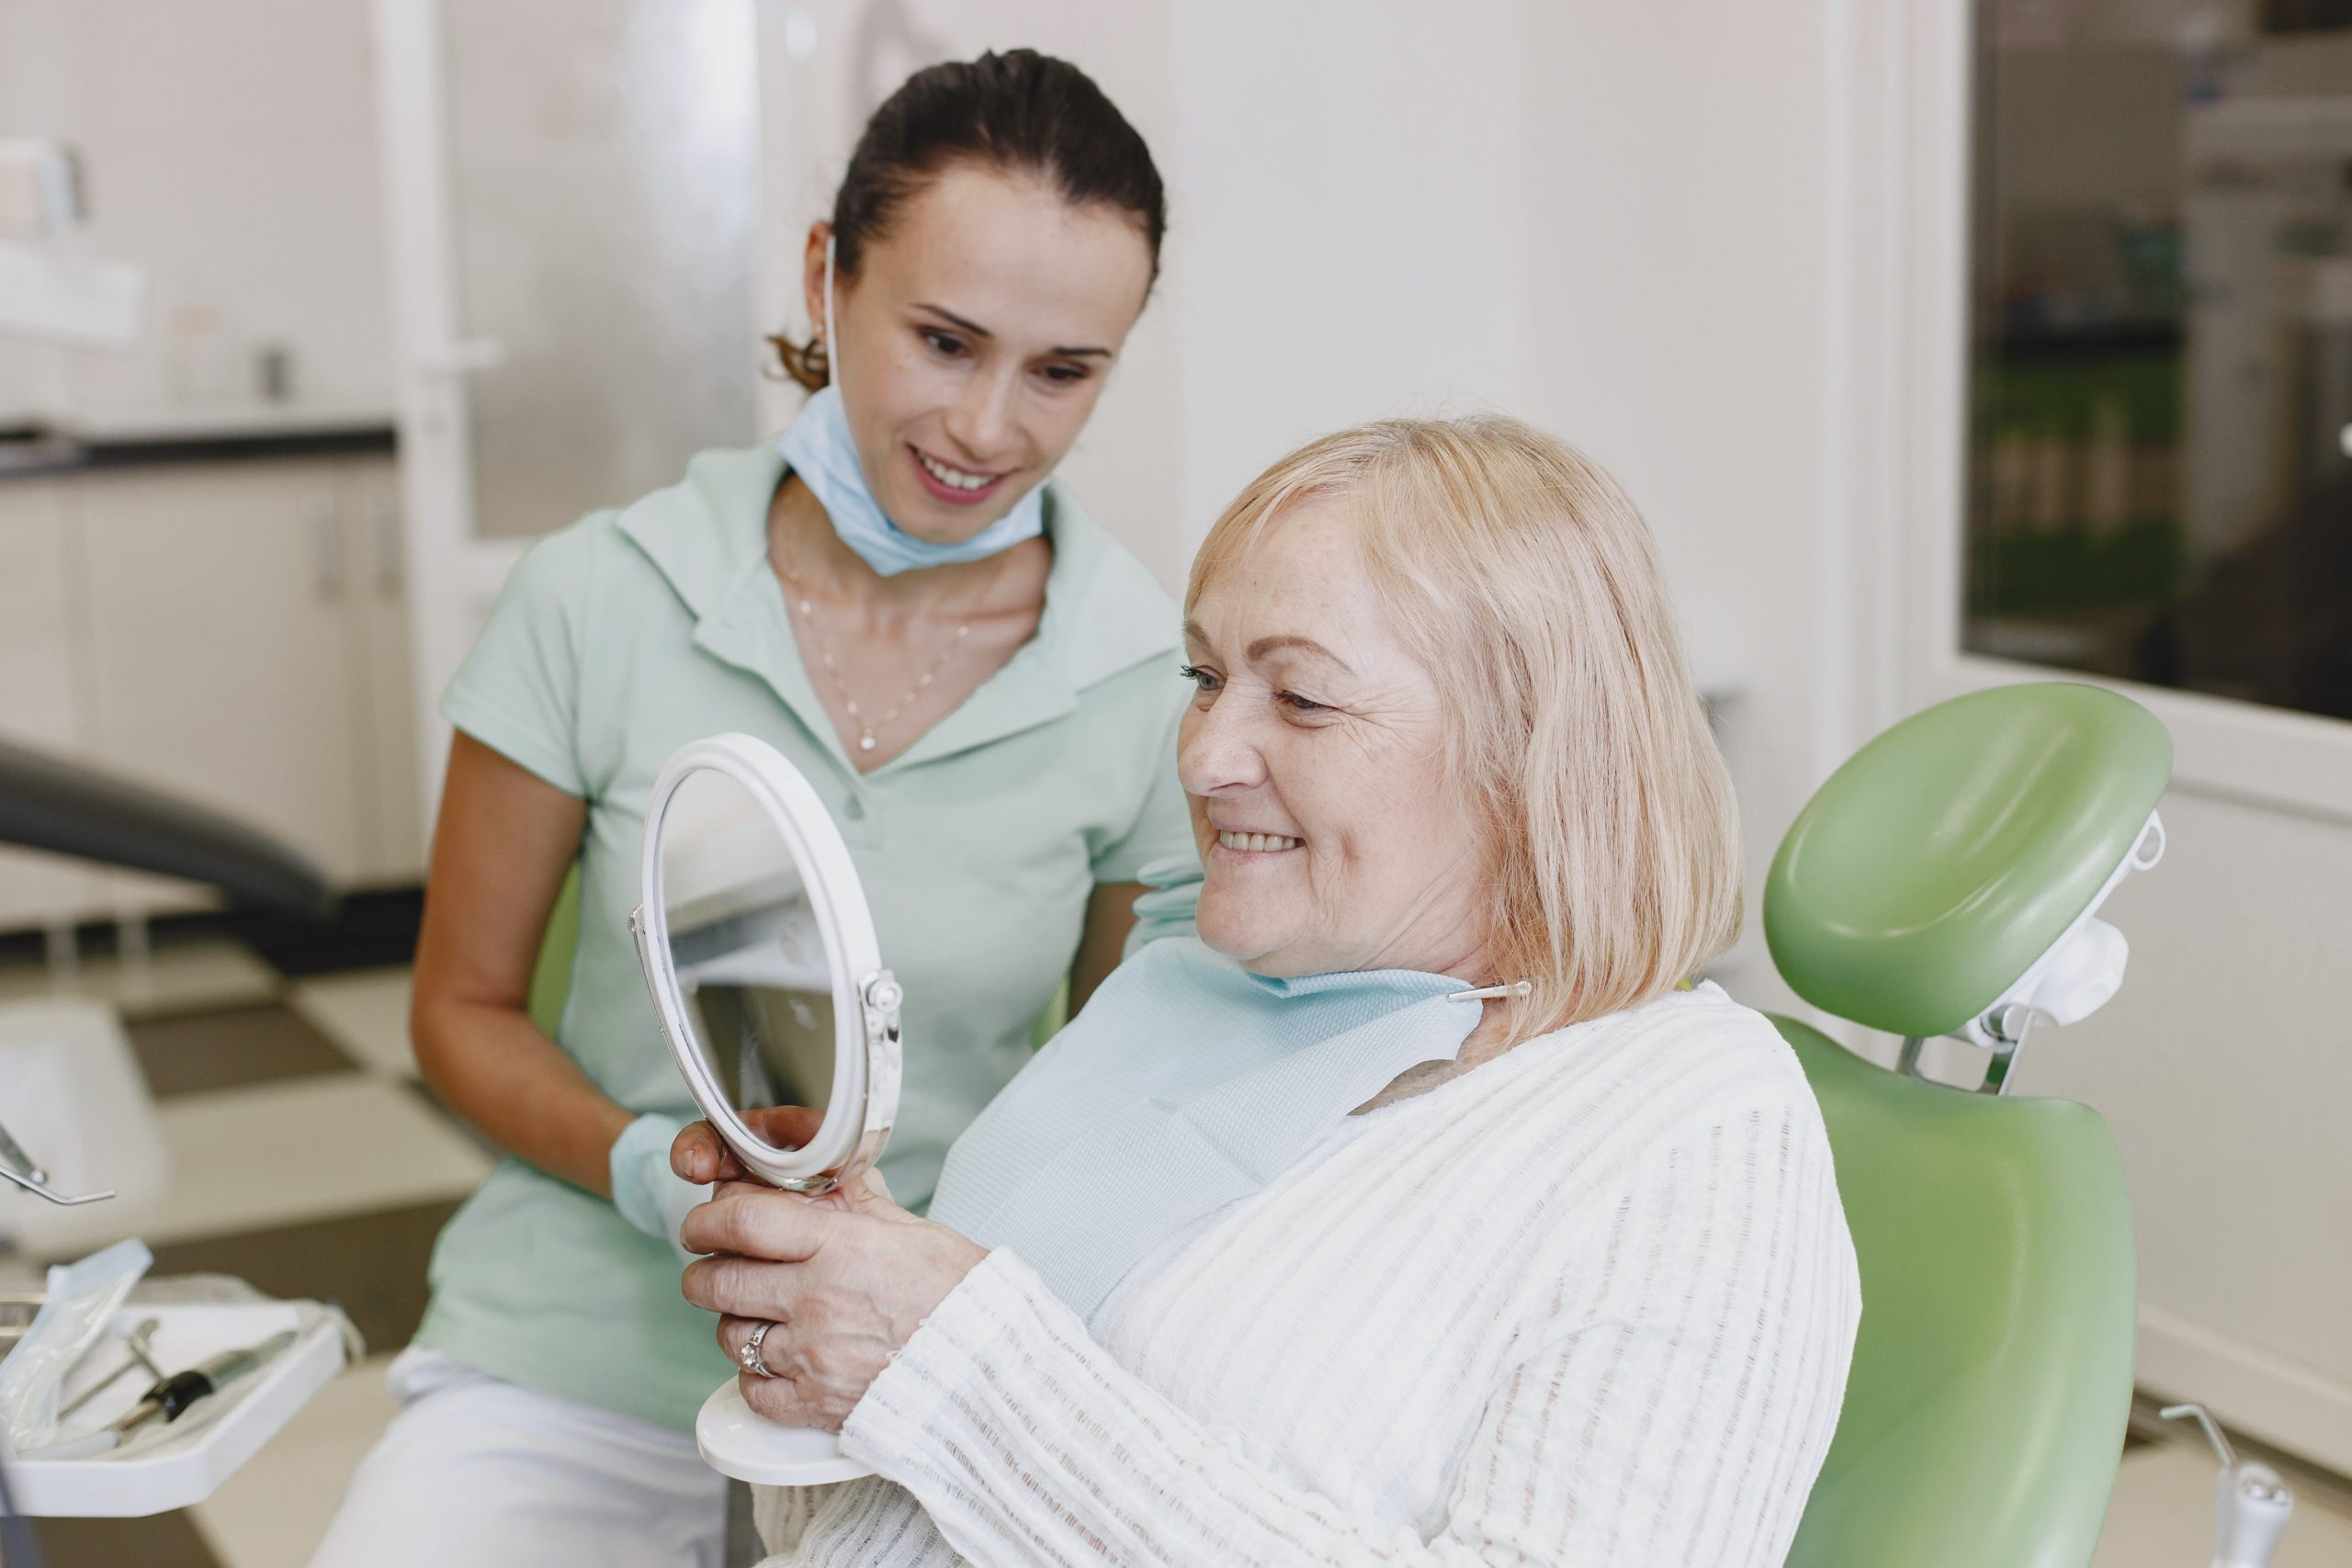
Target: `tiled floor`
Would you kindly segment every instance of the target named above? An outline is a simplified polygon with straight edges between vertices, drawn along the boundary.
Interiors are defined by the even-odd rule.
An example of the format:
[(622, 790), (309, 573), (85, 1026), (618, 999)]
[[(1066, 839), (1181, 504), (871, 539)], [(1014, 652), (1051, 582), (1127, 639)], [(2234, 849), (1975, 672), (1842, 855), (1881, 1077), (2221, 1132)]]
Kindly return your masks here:
[[(82, 982), (126, 1007), (131, 1047), (153, 1093), (175, 1174), (168, 1191), (135, 1226), (155, 1247), (159, 1275), (214, 1270), (242, 1277), (274, 1295), (339, 1300), (366, 1335), (371, 1354), (342, 1374), (211, 1499), (193, 1509), (144, 1520), (45, 1521), (41, 1534), (53, 1568), (303, 1568), (351, 1471), (392, 1415), (383, 1368), (422, 1316), (425, 1262), (436, 1230), (489, 1165), (489, 1154), (421, 1090), (407, 1045), (407, 972), (383, 968), (287, 980), (239, 950), (161, 949), (144, 978), (128, 979), (107, 964), (85, 964)], [(2199, 1568), (2209, 1561), (2212, 1466), (2199, 1449), (2140, 1443), (2125, 1455), (2095, 1568)], [(2273, 1568), (2327, 1568), (2352, 1562), (2352, 1517), (2304, 1495)], [(62, 1241), (48, 1235), (44, 1250), (68, 1256), (123, 1233), (119, 1215)], [(40, 975), (0, 968), (0, 1000), (42, 993)], [(0, 1194), (0, 1226), (8, 1224), (10, 1195)]]

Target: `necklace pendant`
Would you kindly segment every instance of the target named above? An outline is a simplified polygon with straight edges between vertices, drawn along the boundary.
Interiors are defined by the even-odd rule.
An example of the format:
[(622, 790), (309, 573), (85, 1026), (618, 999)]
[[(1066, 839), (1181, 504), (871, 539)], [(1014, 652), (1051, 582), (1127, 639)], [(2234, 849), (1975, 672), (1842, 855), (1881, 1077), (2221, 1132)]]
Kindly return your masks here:
[(872, 731), (865, 731), (859, 737), (858, 745), (860, 751), (872, 751), (876, 747), (876, 740)]

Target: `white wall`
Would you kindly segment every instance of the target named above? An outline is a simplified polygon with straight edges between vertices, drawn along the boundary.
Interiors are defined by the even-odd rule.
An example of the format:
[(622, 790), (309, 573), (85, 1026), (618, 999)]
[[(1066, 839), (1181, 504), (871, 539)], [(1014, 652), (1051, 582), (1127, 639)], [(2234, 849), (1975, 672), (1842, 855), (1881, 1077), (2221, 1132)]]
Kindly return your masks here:
[(1177, 135), (1167, 158), (1174, 173), (1184, 439), (1179, 499), (1186, 555), (1228, 501), (1266, 464), (1306, 439), (1382, 414), (1512, 407), (1520, 394), (1524, 335), (1515, 265), (1523, 215), (1514, 11), (1505, 5), (1301, 0), (1272, 6), (1240, 0), (1191, 0), (1177, 8), (1172, 63), (1178, 100)]
[[(1781, 833), (1853, 737), (1843, 717), (1826, 725), (1820, 710), (1838, 667), (1850, 663), (1847, 606), (1837, 595), (1838, 536), (1830, 287), (1836, 230), (1830, 132), (1832, 57), (1826, 5), (1647, 6), (1528, 0), (1517, 52), (1526, 240), (1517, 264), (1518, 334), (1526, 358), (1520, 413), (1578, 444), (1626, 484), (1655, 530), (1705, 681), (1737, 692), (1724, 714), (1747, 837), (1751, 906)], [(1764, 1001), (1783, 994), (1758, 953), (1753, 918), (1736, 977)]]
[(291, 351), (295, 410), (382, 416), (391, 408), (384, 271), (366, 0), (208, 0), (194, 6), (147, 0), (0, 0), (0, 133), (60, 135), (84, 153), (93, 221), (72, 242), (87, 254), (141, 265), (149, 282), (149, 336), (124, 352), (67, 349), (0, 342), (0, 419), (32, 412), (94, 423), (236, 415), (258, 402), (253, 355), (261, 343), (281, 343)]

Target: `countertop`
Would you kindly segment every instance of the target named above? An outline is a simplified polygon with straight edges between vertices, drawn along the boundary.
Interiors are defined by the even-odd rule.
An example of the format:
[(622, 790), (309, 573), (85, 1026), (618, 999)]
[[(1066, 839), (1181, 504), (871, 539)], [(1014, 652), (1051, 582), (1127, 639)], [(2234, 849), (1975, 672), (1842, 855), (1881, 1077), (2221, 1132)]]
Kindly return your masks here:
[(35, 423), (0, 424), (0, 479), (57, 477), (129, 468), (393, 453), (398, 446), (392, 415), (379, 411), (315, 411), (264, 409), (177, 413), (116, 420), (73, 428)]

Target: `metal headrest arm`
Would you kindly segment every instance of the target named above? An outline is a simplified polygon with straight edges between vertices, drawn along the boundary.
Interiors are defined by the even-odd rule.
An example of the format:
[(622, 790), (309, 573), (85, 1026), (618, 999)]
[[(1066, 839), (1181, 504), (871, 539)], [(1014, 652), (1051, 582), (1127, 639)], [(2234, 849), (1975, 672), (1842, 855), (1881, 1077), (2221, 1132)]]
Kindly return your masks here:
[[(2129, 948), (2120, 931), (2095, 917), (2105, 901), (2130, 873), (2152, 869), (2164, 856), (2166, 840), (2160, 816), (2153, 810), (2133, 845), (2096, 896), (2055, 942), (1989, 1008), (1951, 1032), (1951, 1036), (1992, 1053), (1977, 1092), (2001, 1096), (2022, 1046), (2038, 1017), (2063, 1025), (2081, 1021), (2109, 1000), (2120, 984)], [(1910, 1036), (1904, 1041), (1896, 1066), (1905, 1075), (1934, 1083), (1918, 1070), (1925, 1039)]]

